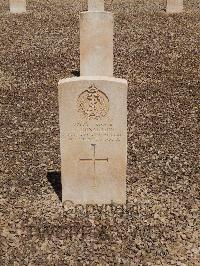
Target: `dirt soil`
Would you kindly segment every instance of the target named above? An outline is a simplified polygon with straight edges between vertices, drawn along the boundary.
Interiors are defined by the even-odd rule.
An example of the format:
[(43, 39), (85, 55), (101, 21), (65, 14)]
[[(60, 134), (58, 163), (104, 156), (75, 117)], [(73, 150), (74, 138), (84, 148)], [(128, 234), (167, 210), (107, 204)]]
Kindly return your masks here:
[(52, 0), (28, 0), (28, 13), (20, 15), (9, 14), (8, 1), (0, 0), (0, 73), (1, 147), (0, 162), (1, 214), (0, 265), (28, 266), (47, 265), (128, 265), (143, 266), (174, 265), (183, 266), (200, 265), (199, 256), (199, 218), (198, 214), (199, 200), (198, 136), (199, 78), (199, 13), (198, 0), (185, 0), (185, 13), (170, 15), (165, 14), (165, 1), (121, 0), (106, 1), (106, 8), (115, 14), (115, 35), (114, 62), (115, 76), (127, 79), (129, 83), (128, 100), (128, 156), (127, 179), (127, 204), (123, 206), (77, 206), (68, 210), (63, 209), (61, 201), (59, 131), (58, 116), (58, 79), (78, 75), (79, 67), (79, 12), (86, 9), (86, 1)]

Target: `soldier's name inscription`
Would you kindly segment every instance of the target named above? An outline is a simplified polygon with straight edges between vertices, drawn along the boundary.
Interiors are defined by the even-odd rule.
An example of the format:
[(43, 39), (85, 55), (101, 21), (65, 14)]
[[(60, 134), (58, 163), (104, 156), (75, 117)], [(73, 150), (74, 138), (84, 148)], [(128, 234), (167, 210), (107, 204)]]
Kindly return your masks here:
[(67, 133), (67, 137), (68, 141), (76, 142), (77, 141), (89, 142), (93, 141), (100, 142), (104, 141), (107, 142), (119, 142), (121, 139), (122, 135), (120, 132), (116, 132), (114, 128), (112, 123), (94, 123), (91, 127), (87, 122), (83, 123), (77, 122), (79, 123), (74, 123), (73, 126), (74, 130), (70, 132)]

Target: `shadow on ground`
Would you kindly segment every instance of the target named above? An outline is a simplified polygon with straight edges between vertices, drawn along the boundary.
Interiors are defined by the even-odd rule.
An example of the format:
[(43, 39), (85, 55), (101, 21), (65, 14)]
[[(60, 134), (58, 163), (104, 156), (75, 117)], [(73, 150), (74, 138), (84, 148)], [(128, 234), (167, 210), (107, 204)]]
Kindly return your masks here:
[(56, 171), (52, 172), (48, 172), (47, 174), (47, 178), (54, 190), (58, 197), (61, 202), (62, 200), (62, 191), (61, 176), (61, 172), (59, 171)]
[(80, 77), (80, 71), (78, 70), (74, 70), (70, 72), (72, 73), (70, 74), (72, 74), (77, 77)]

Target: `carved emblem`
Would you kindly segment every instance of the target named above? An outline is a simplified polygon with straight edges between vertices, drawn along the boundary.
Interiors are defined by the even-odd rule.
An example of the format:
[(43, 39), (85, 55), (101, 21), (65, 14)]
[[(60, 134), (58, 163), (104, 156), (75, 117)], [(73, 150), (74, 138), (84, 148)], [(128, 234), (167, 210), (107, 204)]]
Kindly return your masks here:
[(97, 120), (101, 119), (106, 116), (109, 110), (109, 100), (105, 93), (104, 93), (100, 90), (96, 88), (94, 84), (92, 84), (89, 88), (81, 93), (78, 98), (77, 103), (78, 111), (83, 117), (87, 119), (92, 120), (92, 119)]

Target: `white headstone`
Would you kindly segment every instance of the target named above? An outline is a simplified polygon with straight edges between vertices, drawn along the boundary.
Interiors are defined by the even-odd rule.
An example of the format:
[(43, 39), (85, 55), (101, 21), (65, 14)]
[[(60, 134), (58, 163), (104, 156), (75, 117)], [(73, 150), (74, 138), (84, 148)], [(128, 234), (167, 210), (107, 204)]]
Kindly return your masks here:
[(26, 0), (9, 0), (10, 10), (11, 13), (22, 13), (26, 12)]
[(81, 13), (80, 20), (80, 70), (81, 76), (113, 76), (113, 17), (112, 13), (104, 11), (104, 0), (89, 0), (88, 5), (89, 11)]
[(167, 0), (167, 5), (166, 12), (169, 13), (176, 13), (183, 12), (183, 0)]
[(112, 14), (107, 12), (90, 11), (81, 13), (80, 39), (81, 55), (81, 77), (65, 79), (59, 81), (59, 110), (60, 132), (61, 162), (62, 200), (64, 205), (89, 204), (106, 204), (115, 203), (122, 204), (126, 203), (126, 174), (127, 152), (127, 81), (125, 80), (112, 77), (113, 54), (111, 55), (113, 47), (113, 23)]
[(127, 115), (126, 111), (127, 91), (127, 82), (124, 80), (106, 77), (88, 77), (84, 77), (61, 80), (59, 83), (59, 102), (61, 145), (61, 159), (62, 165), (61, 169), (62, 177), (62, 194), (63, 202), (78, 204), (99, 204), (122, 203), (126, 203), (126, 167), (127, 145)]
[(104, 0), (88, 0), (88, 10), (91, 11), (104, 11)]
[(80, 70), (81, 76), (113, 76), (113, 15), (108, 12), (94, 12), (88, 11), (90, 12), (82, 12), (80, 18)]

